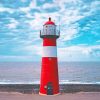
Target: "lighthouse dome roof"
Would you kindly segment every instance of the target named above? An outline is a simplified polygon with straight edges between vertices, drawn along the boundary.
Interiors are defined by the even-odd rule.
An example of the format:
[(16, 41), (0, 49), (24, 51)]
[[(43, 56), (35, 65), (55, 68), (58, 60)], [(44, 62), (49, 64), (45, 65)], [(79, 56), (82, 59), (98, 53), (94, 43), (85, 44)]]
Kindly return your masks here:
[(50, 16), (49, 19), (44, 25), (47, 25), (52, 24), (50, 25), (54, 25), (56, 24), (52, 21), (51, 20)]

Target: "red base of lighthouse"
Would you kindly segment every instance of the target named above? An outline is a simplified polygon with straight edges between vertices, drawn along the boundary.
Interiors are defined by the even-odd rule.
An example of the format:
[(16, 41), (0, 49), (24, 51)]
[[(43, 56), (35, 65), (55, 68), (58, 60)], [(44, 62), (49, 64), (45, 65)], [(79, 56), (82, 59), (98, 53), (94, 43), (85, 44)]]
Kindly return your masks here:
[(57, 58), (55, 57), (43, 57), (42, 59), (42, 63), (41, 78), (40, 93), (41, 94), (49, 94), (46, 92), (48, 92), (47, 88), (49, 87), (47, 86), (50, 82), (52, 86), (52, 88), (53, 92), (52, 90), (53, 94), (52, 95), (60, 93), (59, 92), (59, 85), (58, 81), (59, 83), (58, 78), (58, 67)]

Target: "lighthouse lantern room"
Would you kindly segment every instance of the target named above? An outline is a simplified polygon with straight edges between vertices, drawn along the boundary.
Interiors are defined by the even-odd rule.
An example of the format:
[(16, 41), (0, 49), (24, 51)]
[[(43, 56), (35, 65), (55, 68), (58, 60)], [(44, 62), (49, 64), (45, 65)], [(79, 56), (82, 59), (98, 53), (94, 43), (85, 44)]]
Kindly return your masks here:
[(59, 38), (60, 34), (60, 29), (59, 32), (57, 29), (56, 31), (56, 26), (54, 22), (50, 20), (52, 19), (49, 17), (49, 21), (46, 22), (43, 26), (43, 31), (41, 32), (40, 30), (40, 37), (43, 38), (47, 37), (51, 38), (49, 37), (53, 38), (56, 37), (54, 38)]
[(52, 22), (50, 17), (49, 20), (43, 25), (43, 29), (44, 30), (40, 31), (40, 36), (43, 40), (43, 49), (42, 60), (41, 73), (40, 88), (39, 94), (44, 95), (54, 95), (59, 94), (59, 82), (58, 71), (58, 67), (57, 52), (56, 39), (59, 38), (60, 34), (60, 29), (58, 32), (56, 28), (57, 27), (53, 21)]

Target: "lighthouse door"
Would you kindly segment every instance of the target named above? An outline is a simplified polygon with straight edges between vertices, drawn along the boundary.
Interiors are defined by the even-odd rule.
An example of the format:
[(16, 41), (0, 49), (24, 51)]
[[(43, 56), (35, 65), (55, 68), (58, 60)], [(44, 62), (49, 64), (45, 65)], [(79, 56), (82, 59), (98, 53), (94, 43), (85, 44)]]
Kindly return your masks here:
[(47, 87), (47, 95), (53, 95), (53, 87), (51, 82), (48, 82)]

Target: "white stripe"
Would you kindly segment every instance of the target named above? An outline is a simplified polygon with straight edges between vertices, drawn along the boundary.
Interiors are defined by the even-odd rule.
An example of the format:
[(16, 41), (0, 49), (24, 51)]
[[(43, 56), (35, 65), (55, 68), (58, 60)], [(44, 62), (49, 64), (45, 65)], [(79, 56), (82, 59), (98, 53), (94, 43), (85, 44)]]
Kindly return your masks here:
[(57, 50), (56, 46), (44, 46), (43, 49), (43, 55), (41, 56), (46, 57), (57, 57)]

